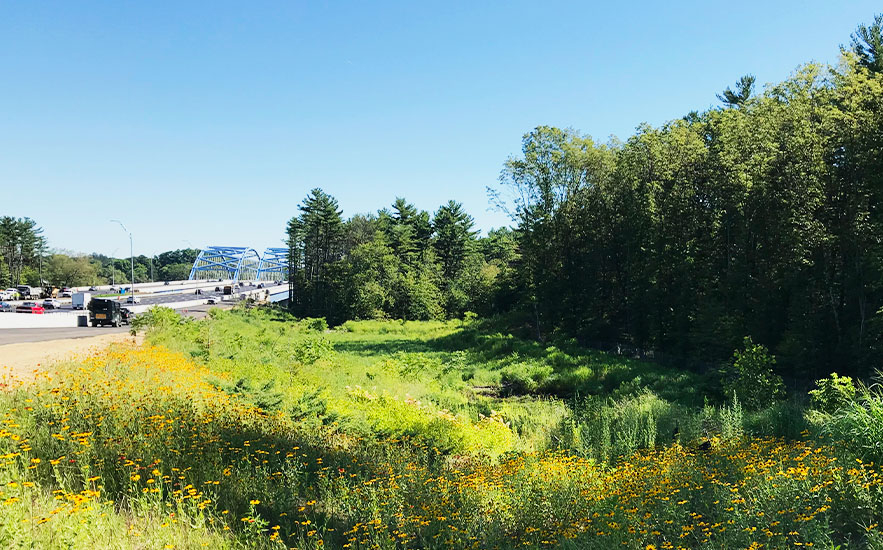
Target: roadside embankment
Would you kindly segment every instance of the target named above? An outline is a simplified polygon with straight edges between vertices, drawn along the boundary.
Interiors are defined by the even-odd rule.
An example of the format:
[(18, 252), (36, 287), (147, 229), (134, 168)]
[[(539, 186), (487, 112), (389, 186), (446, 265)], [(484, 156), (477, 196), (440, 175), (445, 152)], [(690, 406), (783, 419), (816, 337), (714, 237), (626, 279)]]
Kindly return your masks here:
[(81, 338), (19, 343), (0, 345), (0, 389), (12, 379), (26, 381), (34, 377), (35, 372), (46, 370), (54, 363), (70, 359), (107, 346), (113, 343), (125, 341), (135, 341), (140, 343), (141, 337), (134, 337), (126, 333), (114, 333)]

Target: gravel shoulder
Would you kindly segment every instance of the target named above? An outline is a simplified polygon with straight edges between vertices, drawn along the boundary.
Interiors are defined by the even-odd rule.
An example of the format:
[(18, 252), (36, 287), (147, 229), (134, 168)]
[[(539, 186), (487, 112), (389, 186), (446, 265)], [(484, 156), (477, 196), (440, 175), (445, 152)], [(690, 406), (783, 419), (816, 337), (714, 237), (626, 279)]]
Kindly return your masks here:
[(78, 355), (82, 355), (99, 350), (113, 343), (126, 341), (140, 343), (141, 337), (133, 337), (126, 333), (114, 333), (78, 338), (70, 338), (37, 342), (29, 342), (0, 345), (0, 387), (12, 379), (23, 381), (27, 381), (33, 378), (36, 371), (45, 370), (54, 363), (71, 359)]

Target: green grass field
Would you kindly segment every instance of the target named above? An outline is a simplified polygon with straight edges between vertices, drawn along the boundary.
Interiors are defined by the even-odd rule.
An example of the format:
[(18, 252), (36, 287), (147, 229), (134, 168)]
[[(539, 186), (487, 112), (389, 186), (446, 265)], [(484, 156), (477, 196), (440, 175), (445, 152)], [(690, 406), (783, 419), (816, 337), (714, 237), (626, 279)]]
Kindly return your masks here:
[(155, 308), (140, 321), (150, 342), (139, 348), (123, 345), (90, 357), (76, 358), (28, 386), (12, 384), (0, 397), (0, 545), (4, 548), (621, 548), (882, 548), (883, 484), (877, 469), (881, 397), (866, 388), (831, 410), (814, 410), (807, 399), (797, 395), (753, 411), (724, 396), (715, 372), (702, 375), (584, 349), (571, 342), (540, 344), (500, 333), (479, 322), (348, 322), (331, 330), (317, 319), (296, 320), (273, 310), (214, 311), (203, 321), (181, 320), (172, 312)]

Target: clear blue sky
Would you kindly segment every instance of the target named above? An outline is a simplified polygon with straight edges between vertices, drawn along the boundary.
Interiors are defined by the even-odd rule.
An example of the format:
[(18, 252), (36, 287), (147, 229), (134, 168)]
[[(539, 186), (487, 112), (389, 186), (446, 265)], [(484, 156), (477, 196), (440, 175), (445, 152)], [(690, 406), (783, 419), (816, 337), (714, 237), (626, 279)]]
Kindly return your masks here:
[(749, 71), (762, 83), (780, 81), (805, 61), (837, 62), (839, 48), (858, 24), (870, 22), (880, 2), (783, 1), (687, 2), (417, 2), (75, 2), (0, 2), (0, 214), (35, 218), (53, 246), (77, 251), (128, 254), (128, 238), (108, 219), (121, 218), (134, 234), (136, 254), (203, 245), (279, 246), (285, 224), (309, 189), (319, 186), (338, 198), (345, 215), (376, 210), (402, 195), (428, 211), (451, 198), (461, 201), (483, 229), (508, 223), (503, 214), (489, 211), (485, 188), (495, 183), (504, 159), (519, 152), (521, 135), (540, 124), (575, 128), (604, 142), (610, 134), (626, 139), (640, 122), (657, 124), (716, 104), (715, 94)]

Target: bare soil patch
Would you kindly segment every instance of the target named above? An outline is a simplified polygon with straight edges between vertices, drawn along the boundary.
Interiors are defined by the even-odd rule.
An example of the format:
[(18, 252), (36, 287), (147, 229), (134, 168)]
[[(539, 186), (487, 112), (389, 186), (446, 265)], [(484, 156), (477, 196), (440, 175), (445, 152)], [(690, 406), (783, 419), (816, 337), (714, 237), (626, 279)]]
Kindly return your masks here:
[(11, 378), (22, 381), (27, 381), (33, 378), (37, 371), (47, 370), (54, 363), (67, 360), (99, 350), (113, 343), (126, 341), (140, 343), (142, 339), (140, 336), (134, 337), (125, 333), (116, 333), (84, 338), (76, 338), (9, 344), (0, 346), (0, 385)]

